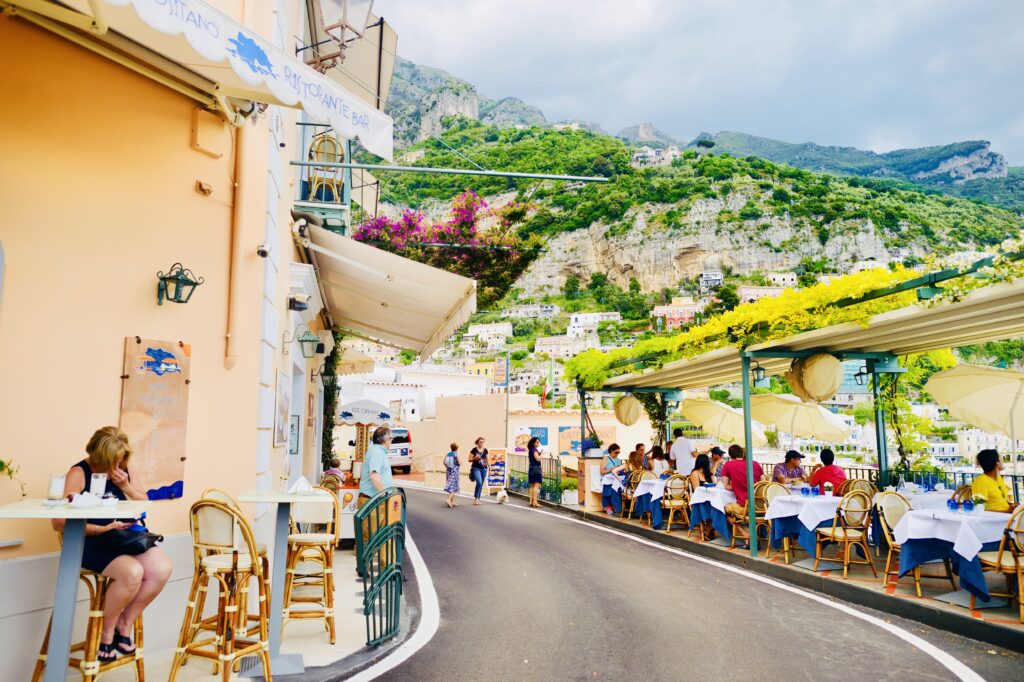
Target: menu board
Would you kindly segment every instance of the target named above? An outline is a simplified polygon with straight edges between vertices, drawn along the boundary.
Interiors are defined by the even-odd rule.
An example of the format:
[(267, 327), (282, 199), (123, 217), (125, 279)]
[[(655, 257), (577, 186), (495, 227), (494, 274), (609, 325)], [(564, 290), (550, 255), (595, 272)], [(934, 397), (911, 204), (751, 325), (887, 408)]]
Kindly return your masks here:
[(506, 449), (489, 449), (489, 466), (487, 478), (487, 487), (500, 489), (505, 487), (506, 483)]
[(119, 426), (128, 434), (133, 451), (128, 467), (134, 485), (144, 491), (153, 500), (181, 498), (183, 494), (191, 346), (181, 342), (159, 341), (128, 336), (125, 340), (122, 378), (123, 382)]
[[(558, 428), (559, 444), (559, 455), (580, 455), (580, 426), (559, 426)], [(596, 428), (597, 435), (601, 440), (604, 447), (614, 442), (616, 438), (616, 430), (614, 426), (601, 426)]]

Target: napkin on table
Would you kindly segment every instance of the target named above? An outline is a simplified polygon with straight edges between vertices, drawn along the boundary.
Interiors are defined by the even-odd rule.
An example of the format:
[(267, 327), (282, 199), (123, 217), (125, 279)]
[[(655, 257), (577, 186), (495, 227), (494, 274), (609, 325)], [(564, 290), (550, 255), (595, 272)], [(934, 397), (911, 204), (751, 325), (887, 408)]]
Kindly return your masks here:
[(293, 484), (289, 490), (289, 493), (294, 494), (306, 494), (314, 492), (313, 487), (307, 479), (303, 475)]
[(88, 491), (74, 495), (69, 505), (74, 508), (91, 508), (100, 504), (100, 498)]

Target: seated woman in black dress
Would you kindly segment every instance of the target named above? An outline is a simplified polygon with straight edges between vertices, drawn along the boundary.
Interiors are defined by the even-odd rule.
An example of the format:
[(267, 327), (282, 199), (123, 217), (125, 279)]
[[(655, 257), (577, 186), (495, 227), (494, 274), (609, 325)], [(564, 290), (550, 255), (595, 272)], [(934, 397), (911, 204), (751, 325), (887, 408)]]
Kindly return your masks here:
[[(130, 528), (135, 520), (87, 520), (82, 566), (111, 579), (105, 597), (104, 618), (100, 641), (99, 661), (114, 660), (119, 653), (127, 655), (134, 651), (131, 635), (134, 622), (144, 609), (162, 590), (171, 574), (172, 561), (161, 549), (154, 547), (139, 555), (120, 554), (104, 545), (104, 534), (112, 530)], [(126, 434), (118, 428), (109, 426), (96, 430), (86, 446), (87, 458), (72, 466), (66, 475), (64, 495), (81, 493), (89, 488), (93, 473), (107, 474), (105, 493), (122, 500), (147, 500), (147, 494), (132, 485), (126, 465), (132, 451)], [(52, 524), (57, 531), (63, 532), (64, 519), (55, 519)]]

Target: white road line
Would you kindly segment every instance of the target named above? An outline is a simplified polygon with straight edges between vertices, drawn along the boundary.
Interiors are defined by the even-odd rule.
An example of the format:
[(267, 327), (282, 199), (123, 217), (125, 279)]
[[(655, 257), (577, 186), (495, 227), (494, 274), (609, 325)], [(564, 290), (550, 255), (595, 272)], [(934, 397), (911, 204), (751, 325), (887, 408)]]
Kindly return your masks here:
[(362, 682), (372, 680), (403, 663), (431, 640), (439, 628), (440, 615), (438, 599), (429, 571), (411, 535), (407, 530), (405, 550), (413, 567), (420, 594), (421, 608), (420, 622), (415, 632), (384, 659), (349, 679), (355, 682)]
[[(693, 554), (599, 524), (540, 509), (509, 504), (508, 507), (542, 514), (614, 535), (663, 551), (729, 571), (816, 602), (847, 614), (883, 629), (915, 647), (951, 671), (956, 677), (964, 682), (986, 682), (983, 678), (961, 661), (923, 639), (893, 624), (816, 594), (746, 570), (705, 557)], [(427, 492), (440, 492), (423, 488)]]

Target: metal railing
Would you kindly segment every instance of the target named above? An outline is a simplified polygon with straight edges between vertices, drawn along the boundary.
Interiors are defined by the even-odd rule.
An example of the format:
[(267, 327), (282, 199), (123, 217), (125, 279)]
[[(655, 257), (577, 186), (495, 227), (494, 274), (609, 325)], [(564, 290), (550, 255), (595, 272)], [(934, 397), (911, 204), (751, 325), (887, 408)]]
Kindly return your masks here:
[(363, 611), (366, 621), (367, 645), (375, 647), (396, 635), (400, 628), (400, 612), (403, 577), (402, 566), (404, 551), (406, 520), (406, 495), (402, 488), (389, 488), (374, 496), (355, 513), (354, 518), (357, 570), (362, 579), (364, 592)]
[[(542, 480), (541, 487), (542, 497), (551, 501), (561, 502), (561, 491), (562, 469), (560, 457), (555, 456), (551, 457), (545, 456), (541, 459)], [(506, 456), (508, 471), (507, 485), (510, 490), (524, 492), (528, 489), (528, 457), (526, 453), (511, 453)]]

